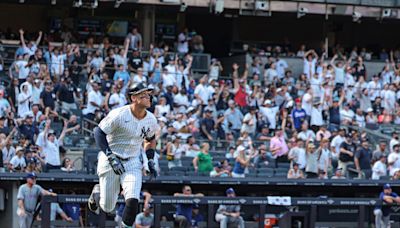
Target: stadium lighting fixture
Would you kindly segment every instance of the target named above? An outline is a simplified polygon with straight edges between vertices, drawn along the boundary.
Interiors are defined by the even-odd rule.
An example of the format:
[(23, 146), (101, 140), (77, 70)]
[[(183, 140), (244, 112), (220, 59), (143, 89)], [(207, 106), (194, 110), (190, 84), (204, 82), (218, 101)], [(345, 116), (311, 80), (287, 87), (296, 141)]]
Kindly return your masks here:
[(224, 10), (224, 0), (216, 0), (215, 3), (214, 8), (214, 12), (217, 14), (222, 13)]
[(362, 16), (362, 14), (360, 12), (354, 11), (352, 15), (353, 21), (354, 22), (361, 22), (361, 20), (360, 20)]
[(83, 5), (82, 0), (77, 0), (79, 1), (74, 1), (73, 3), (73, 7), (79, 8), (80, 7)]
[(124, 0), (116, 0), (114, 6), (114, 8), (119, 8), (121, 4), (122, 3), (126, 1)]
[(56, 5), (57, 1), (58, 0), (51, 0), (51, 5)]
[(382, 12), (382, 18), (387, 18), (392, 16), (392, 10), (390, 9), (383, 9)]
[(297, 18), (300, 18), (306, 15), (309, 11), (308, 9), (304, 7), (299, 7), (301, 8), (298, 8), (297, 14)]
[(98, 6), (98, 0), (94, 0), (91, 6), (93, 7), (91, 8), (97, 8)]
[(182, 1), (180, 7), (180, 12), (185, 12), (187, 8), (187, 4), (186, 3)]
[(20, 2), (21, 4), (25, 3), (25, 0), (19, 0), (19, 4)]

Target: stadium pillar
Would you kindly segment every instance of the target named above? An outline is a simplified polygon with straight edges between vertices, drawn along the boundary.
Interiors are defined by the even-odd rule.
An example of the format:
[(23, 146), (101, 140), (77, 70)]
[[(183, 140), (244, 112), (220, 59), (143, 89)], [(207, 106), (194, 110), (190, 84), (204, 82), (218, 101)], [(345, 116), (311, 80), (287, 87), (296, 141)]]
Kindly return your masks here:
[(161, 204), (154, 204), (154, 227), (160, 227), (161, 211)]
[(310, 220), (309, 220), (310, 222), (310, 226), (308, 227), (315, 227), (315, 225), (317, 217), (317, 205), (311, 205)]
[(153, 6), (147, 6), (147, 5), (143, 7), (143, 8), (142, 23), (143, 46), (143, 48), (147, 51), (150, 47), (150, 43), (154, 43), (155, 35), (155, 7)]
[(358, 224), (358, 228), (363, 228), (364, 226), (365, 219), (365, 215), (366, 209), (364, 205), (360, 205), (362, 206), (359, 206), (359, 213)]

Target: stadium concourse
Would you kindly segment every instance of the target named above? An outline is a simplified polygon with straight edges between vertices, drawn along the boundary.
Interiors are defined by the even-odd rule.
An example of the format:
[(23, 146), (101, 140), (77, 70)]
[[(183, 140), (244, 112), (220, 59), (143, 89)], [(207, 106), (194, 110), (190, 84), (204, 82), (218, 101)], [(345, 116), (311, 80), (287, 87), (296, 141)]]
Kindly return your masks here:
[[(94, 184), (98, 182), (96, 171), (98, 149), (93, 142), (93, 129), (111, 110), (128, 104), (126, 90), (131, 84), (142, 83), (154, 89), (150, 111), (156, 116), (161, 128), (156, 134), (159, 177), (154, 180), (144, 179), (143, 189), (155, 196), (155, 224), (165, 227), (213, 227), (228, 221), (252, 227), (263, 224), (262, 214), (266, 214), (267, 222), (278, 224), (279, 215), (290, 211), (298, 224), (315, 224), (317, 219), (316, 204), (322, 205), (318, 217), (327, 227), (341, 219), (343, 227), (363, 227), (374, 222), (374, 209), (379, 209), (381, 202), (377, 197), (385, 184), (391, 183), (395, 192), (400, 178), (400, 49), (382, 49), (377, 51), (355, 46), (343, 47), (339, 44), (331, 47), (304, 44), (295, 49), (287, 40), (281, 43), (262, 47), (245, 45), (245, 54), (238, 57), (211, 58), (206, 45), (207, 37), (188, 29), (177, 32), (175, 40), (162, 39), (152, 43), (141, 34), (143, 28), (134, 25), (123, 38), (115, 39), (94, 34), (78, 35), (66, 29), (54, 31), (25, 31), (31, 28), (10, 29), (0, 32), (0, 150), (0, 225), (17, 225), (17, 187), (25, 182), (25, 176), (36, 178), (39, 185), (60, 194), (60, 218), (74, 220), (74, 226), (97, 226), (99, 221), (99, 216), (89, 212), (84, 203)], [(398, 206), (389, 209), (397, 215), (391, 217), (393, 227), (399, 226)], [(238, 214), (233, 221), (213, 214), (224, 215), (223, 210)], [(241, 197), (238, 201), (212, 200), (214, 196)], [(173, 195), (177, 197), (190, 197), (187, 202), (172, 199)], [(236, 204), (217, 207), (219, 202)], [(343, 199), (327, 198), (334, 197), (348, 197), (350, 201)], [(107, 220), (114, 220), (114, 215), (108, 215)], [(52, 208), (53, 220), (58, 216)], [(68, 217), (62, 216), (61, 207)]]

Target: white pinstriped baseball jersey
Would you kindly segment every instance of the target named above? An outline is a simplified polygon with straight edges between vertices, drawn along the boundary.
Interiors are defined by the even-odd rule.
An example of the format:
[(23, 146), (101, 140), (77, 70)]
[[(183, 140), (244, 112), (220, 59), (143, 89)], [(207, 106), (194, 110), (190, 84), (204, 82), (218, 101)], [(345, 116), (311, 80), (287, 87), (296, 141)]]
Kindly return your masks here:
[(155, 117), (151, 112), (147, 111), (145, 118), (138, 120), (132, 113), (129, 105), (127, 105), (113, 110), (100, 122), (99, 126), (106, 135), (107, 133), (107, 141), (112, 152), (118, 156), (124, 159), (132, 157), (136, 157), (140, 155), (142, 151), (144, 139), (153, 137), (159, 128), (159, 126)]

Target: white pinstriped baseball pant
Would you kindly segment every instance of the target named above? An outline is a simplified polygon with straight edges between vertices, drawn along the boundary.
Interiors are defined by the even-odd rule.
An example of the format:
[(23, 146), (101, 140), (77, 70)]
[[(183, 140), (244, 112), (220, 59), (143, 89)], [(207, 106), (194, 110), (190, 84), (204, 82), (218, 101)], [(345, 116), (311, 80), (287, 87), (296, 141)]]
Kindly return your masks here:
[(124, 196), (125, 200), (130, 198), (134, 198), (139, 199), (142, 185), (142, 170), (143, 164), (141, 160), (140, 156), (130, 158), (126, 161), (122, 161), (123, 166), (124, 164), (125, 172), (121, 175), (115, 174), (110, 165), (106, 155), (102, 152), (100, 152), (98, 158), (98, 163), (97, 172), (99, 177), (100, 191), (100, 206), (102, 210), (108, 213), (114, 210), (120, 191), (120, 186), (122, 186)]

